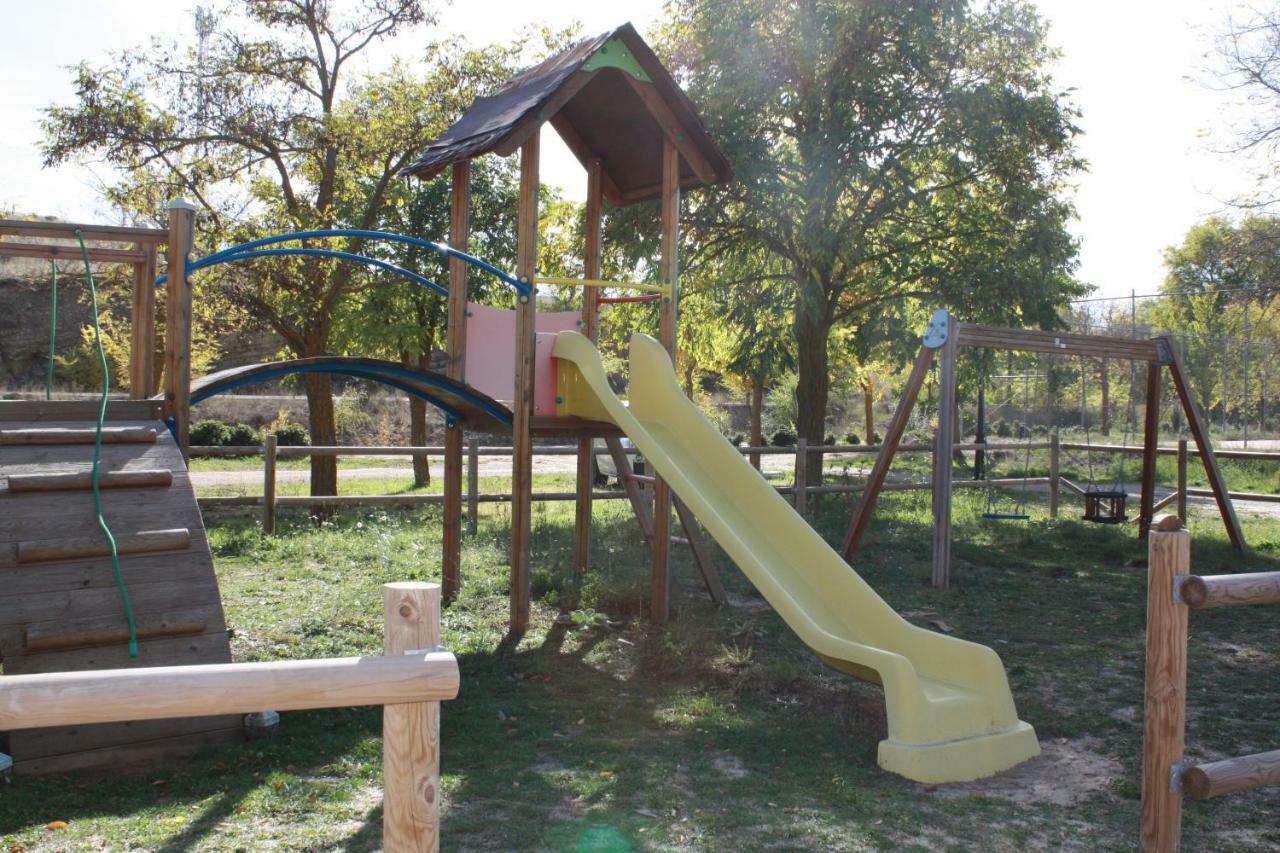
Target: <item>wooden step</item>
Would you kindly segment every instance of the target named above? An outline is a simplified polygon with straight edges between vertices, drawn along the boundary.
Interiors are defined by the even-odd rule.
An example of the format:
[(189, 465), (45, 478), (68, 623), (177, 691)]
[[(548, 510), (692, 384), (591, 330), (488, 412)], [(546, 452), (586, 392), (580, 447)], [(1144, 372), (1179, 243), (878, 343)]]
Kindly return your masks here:
[[(129, 641), (128, 625), (122, 614), (118, 616), (89, 619), (68, 623), (33, 625), (26, 629), (24, 647), (26, 654), (64, 649), (123, 644)], [(136, 631), (138, 640), (184, 636), (198, 636), (205, 632), (208, 623), (202, 619), (192, 619), (185, 613), (140, 615), (136, 620)]]
[[(8, 479), (10, 492), (21, 493), (78, 490), (88, 490), (92, 488), (92, 470), (83, 470), (63, 473), (13, 474)], [(173, 476), (169, 469), (137, 469), (131, 470), (104, 472), (99, 475), (99, 489), (154, 487), (167, 488), (172, 484)]]
[[(104, 536), (53, 540), (19, 542), (17, 548), (17, 560), (19, 564), (104, 556), (111, 555), (110, 544)], [(190, 532), (186, 527), (163, 530), (144, 531), (116, 536), (117, 553), (121, 555), (167, 551), (184, 550), (190, 547)]]
[[(30, 428), (0, 430), (0, 445), (15, 445), (19, 446), (40, 445), (72, 445), (95, 444), (97, 429), (67, 428)], [(156, 429), (148, 427), (104, 427), (102, 431), (102, 443), (155, 443), (157, 435)]]

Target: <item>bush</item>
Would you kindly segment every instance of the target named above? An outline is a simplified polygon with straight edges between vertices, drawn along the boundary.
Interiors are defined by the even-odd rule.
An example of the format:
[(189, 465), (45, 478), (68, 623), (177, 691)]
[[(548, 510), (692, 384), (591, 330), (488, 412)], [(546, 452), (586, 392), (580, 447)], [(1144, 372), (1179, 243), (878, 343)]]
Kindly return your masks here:
[(203, 419), (194, 423), (189, 429), (189, 443), (194, 446), (225, 446), (228, 442), (232, 429), (225, 423), (219, 420), (211, 419)]
[(838, 444), (836, 436), (832, 435), (827, 435), (824, 439), (824, 445), (829, 446), (833, 446)]
[(878, 433), (873, 433), (870, 440), (870, 445), (880, 445), (883, 440), (882, 436)]
[(770, 443), (776, 447), (788, 447), (795, 446), (797, 441), (797, 437), (795, 433), (787, 430), (779, 430), (773, 434)]
[(997, 437), (1004, 438), (1008, 438), (1012, 436), (1012, 428), (1007, 422), (1002, 419), (997, 419), (992, 426), (992, 430)]
[(224, 444), (231, 446), (259, 446), (262, 442), (262, 436), (258, 430), (247, 424), (235, 424), (230, 427), (228, 436)]
[(861, 445), (861, 438), (856, 432), (851, 432), (846, 434), (844, 438), (845, 443), (849, 445)]
[(287, 423), (276, 428), (275, 433), (278, 446), (305, 446), (309, 444), (309, 434), (307, 428), (301, 424)]
[(747, 439), (744, 433), (736, 433), (731, 439), (732, 444), (736, 446), (745, 446)]

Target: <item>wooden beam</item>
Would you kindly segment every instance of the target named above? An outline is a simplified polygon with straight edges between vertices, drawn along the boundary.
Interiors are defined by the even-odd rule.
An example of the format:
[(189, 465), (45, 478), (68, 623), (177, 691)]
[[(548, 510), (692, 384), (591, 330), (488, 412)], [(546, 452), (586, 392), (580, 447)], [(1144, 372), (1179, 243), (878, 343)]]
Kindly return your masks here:
[[(10, 493), (86, 490), (92, 489), (92, 470), (85, 470), (48, 473), (12, 474), (7, 478)], [(99, 489), (158, 487), (166, 488), (172, 484), (172, 472), (168, 469), (128, 469), (116, 471), (104, 471), (99, 474)]]
[(619, 481), (630, 502), (643, 536), (648, 543), (654, 536), (652, 511), (646, 497), (642, 491), (634, 474), (631, 461), (623, 447), (619, 438), (609, 436), (605, 441), (615, 467)]
[(1188, 606), (1197, 609), (1280, 604), (1280, 572), (1259, 572), (1209, 576), (1189, 576), (1180, 582), (1177, 590), (1179, 599)]
[(715, 604), (722, 606), (727, 602), (727, 596), (708, 547), (693, 513), (678, 496), (674, 496), (673, 504), (685, 534), (685, 543), (689, 545), (708, 593)]
[(1192, 394), (1179, 349), (1171, 338), (1166, 338), (1167, 347), (1172, 354), (1172, 361), (1169, 367), (1174, 386), (1177, 392), (1222, 519), (1232, 545), (1238, 550), (1244, 550), (1245, 544), (1243, 534), (1210, 440), (1208, 426)]
[[(574, 569), (575, 578), (580, 580), (587, 572), (590, 562), (594, 467), (594, 439), (588, 435), (578, 439), (576, 478)], [(603, 199), (603, 164), (599, 158), (592, 158), (587, 165), (587, 191), (584, 226), (584, 277), (588, 279), (598, 278), (601, 274)], [(598, 334), (600, 291), (596, 288), (582, 288), (581, 328), (584, 335), (595, 344)]]
[(155, 337), (156, 333), (155, 314), (155, 284), (157, 265), (156, 246), (150, 245), (147, 249), (145, 262), (135, 265), (132, 299), (131, 320), (130, 368), (130, 395), (132, 399), (146, 399), (152, 395), (155, 370)]
[[(549, 120), (552, 126), (585, 169), (589, 170), (591, 161), (600, 159), (598, 155), (592, 150), (563, 113), (557, 113)], [(610, 175), (601, 168), (601, 189), (603, 196), (616, 206), (626, 204), (623, 195)]]
[(519, 202), (517, 226), (517, 276), (530, 287), (528, 295), (517, 295), (513, 415), (512, 496), (511, 513), (512, 535), (510, 626), (514, 633), (521, 633), (528, 627), (531, 599), (530, 557), (531, 545), (532, 434), (531, 421), (533, 406), (536, 295), (532, 283), (536, 272), (539, 177), (539, 136), (535, 133), (526, 140), (521, 150)]
[(1140, 502), (1138, 522), (1139, 526), (1139, 538), (1146, 538), (1153, 517), (1155, 497), (1156, 471), (1158, 457), (1159, 421), (1162, 392), (1161, 382), (1163, 367), (1157, 363), (1149, 363), (1148, 368), (1144, 425), (1143, 461), (1141, 479)]
[(174, 419), (177, 444), (185, 459), (189, 445), (191, 364), (192, 300), (191, 288), (187, 280), (186, 265), (193, 235), (195, 206), (188, 202), (177, 200), (169, 205), (169, 234), (167, 244), (167, 275), (165, 358), (165, 416)]
[[(11, 446), (59, 445), (96, 444), (97, 429), (61, 428), (32, 428), (22, 429), (0, 430), (0, 445)], [(141, 443), (154, 444), (157, 436), (156, 431), (149, 427), (104, 427), (101, 431), (101, 444)]]
[[(110, 544), (104, 536), (19, 542), (17, 546), (17, 561), (22, 564), (106, 556), (111, 553)], [(115, 538), (117, 553), (121, 555), (151, 553), (189, 549), (190, 545), (190, 534), (187, 527), (161, 530), (142, 531), (131, 534), (117, 534)]]
[(1176, 578), (1187, 575), (1190, 567), (1190, 536), (1186, 530), (1178, 529), (1177, 520), (1167, 518), (1153, 526), (1149, 537), (1143, 766), (1141, 804), (1141, 843), (1143, 851), (1177, 851), (1180, 839), (1182, 799), (1171, 783), (1173, 770), (1182, 761), (1184, 748), (1187, 659), (1188, 609), (1175, 602), (1171, 593)]
[(923, 346), (917, 355), (902, 396), (886, 434), (882, 448), (876, 458), (864, 489), (846, 530), (841, 552), (846, 561), (850, 561), (867, 527), (895, 455), (901, 442), (920, 391), (926, 379), (934, 358), (934, 350)]
[[(680, 155), (672, 140), (666, 139), (663, 146), (662, 165), (663, 188), (660, 205), (661, 245), (659, 276), (662, 284), (671, 288), (671, 295), (663, 297), (659, 309), (659, 340), (675, 364), (677, 356), (676, 324), (680, 190), (678, 184)], [(669, 485), (660, 478), (654, 483), (654, 500), (650, 616), (654, 624), (665, 624), (669, 614), (670, 583), (671, 491)]]
[(1204, 800), (1267, 786), (1280, 785), (1280, 749), (1267, 752), (1230, 758), (1187, 768), (1182, 773), (1181, 779), (1185, 792), (1194, 799)]
[[(440, 735), (439, 730), (439, 700), (385, 706), (383, 711), (384, 785), (383, 821), (383, 848), (389, 851), (435, 851), (439, 849), (440, 823), (439, 806), (441, 798), (439, 774)], [(440, 610), (441, 588), (438, 584), (408, 582), (384, 584), (384, 651), (387, 656), (416, 657), (415, 650), (434, 650), (440, 646)]]
[(960, 325), (959, 345), (963, 346), (1029, 352), (1078, 355), (1148, 361), (1160, 361), (1160, 354), (1156, 341), (1065, 332), (1016, 329), (965, 323)]
[(120, 226), (105, 226), (74, 223), (4, 219), (0, 223), (0, 235), (47, 239), (76, 239), (76, 229), (81, 230), (86, 241), (164, 244), (170, 234), (166, 229)]
[[(446, 424), (444, 459), (444, 500), (442, 543), (442, 583), (444, 600), (451, 600), (460, 592), (464, 430), (461, 423), (451, 422)], [(467, 264), (460, 259), (451, 257), (449, 261), (449, 290), (447, 302), (446, 374), (451, 379), (465, 383), (466, 320), (468, 297)], [(451, 213), (449, 240), (452, 247), (464, 252), (468, 250), (470, 226), (470, 161), (452, 164)]]
[[(82, 263), (83, 255), (78, 245), (34, 244), (0, 242), (0, 257), (18, 257), (72, 261)], [(142, 249), (118, 249), (86, 248), (91, 262), (139, 264), (145, 263), (148, 254)]]
[(624, 78), (662, 129), (666, 143), (674, 145), (693, 171), (703, 183), (711, 185), (717, 183), (719, 178), (714, 168), (693, 141), (688, 131), (674, 114), (653, 83), (642, 82), (625, 73)]
[(264, 535), (274, 535), (276, 527), (277, 503), (277, 484), (276, 471), (278, 455), (278, 439), (276, 433), (269, 432), (265, 435), (263, 448), (264, 466), (263, 513), (262, 523)]
[(951, 532), (952, 455), (954, 442), (953, 425), (956, 397), (956, 371), (957, 349), (961, 336), (954, 317), (948, 316), (948, 338), (940, 348), (938, 424), (933, 459), (933, 547), (932, 586), (945, 589), (949, 586), (952, 538)]

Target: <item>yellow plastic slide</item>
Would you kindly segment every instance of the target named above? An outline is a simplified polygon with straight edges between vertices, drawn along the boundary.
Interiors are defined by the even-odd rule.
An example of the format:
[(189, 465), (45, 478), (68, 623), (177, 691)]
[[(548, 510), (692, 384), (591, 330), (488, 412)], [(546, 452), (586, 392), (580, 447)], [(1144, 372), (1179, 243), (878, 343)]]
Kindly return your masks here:
[(902, 618), (875, 593), (710, 423), (680, 389), (669, 356), (654, 338), (636, 334), (631, 341), (629, 406), (612, 393), (595, 347), (578, 332), (562, 332), (556, 338), (558, 413), (612, 422), (622, 429), (793, 630), (824, 661), (838, 670), (884, 685), (889, 736), (879, 744), (878, 761), (883, 768), (924, 783), (967, 781), (1000, 772), (1040, 753), (1033, 727), (1018, 718), (1002, 663), (993, 649), (916, 627)]

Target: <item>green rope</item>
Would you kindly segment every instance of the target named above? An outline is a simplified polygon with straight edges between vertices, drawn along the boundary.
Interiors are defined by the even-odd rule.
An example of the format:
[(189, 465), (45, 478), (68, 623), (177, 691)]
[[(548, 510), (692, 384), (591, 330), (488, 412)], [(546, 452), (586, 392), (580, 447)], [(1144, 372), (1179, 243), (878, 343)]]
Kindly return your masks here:
[(102, 391), (97, 419), (92, 471), (92, 491), (97, 520), (109, 543), (115, 581), (122, 603), (129, 630), (129, 657), (136, 657), (138, 652), (136, 625), (130, 601), (122, 576), (116, 539), (104, 517), (100, 489), (100, 463), (102, 440), (102, 431), (105, 419), (110, 387), (109, 369), (101, 336), (96, 285), (92, 274), (90, 261), (81, 229), (76, 229), (75, 233), (79, 241), (92, 301), (92, 318), (96, 344), (102, 373)]
[(50, 400), (54, 374), (57, 324), (57, 283), (56, 260), (50, 259), (51, 279), (51, 319), (49, 343), (49, 351), (45, 395), (46, 400)]

